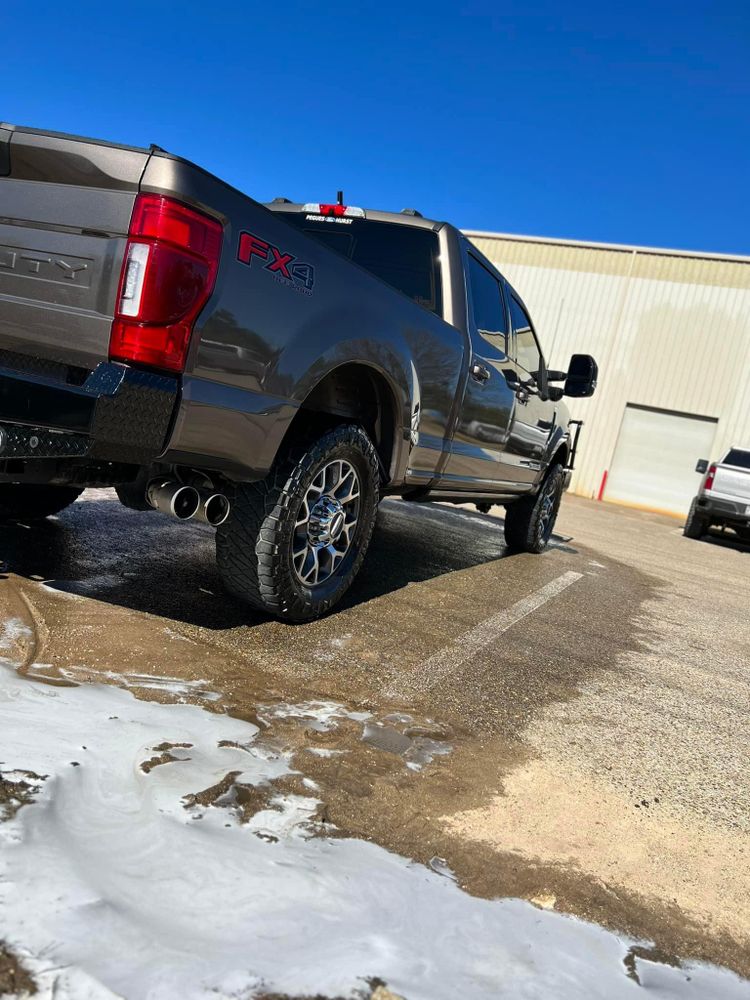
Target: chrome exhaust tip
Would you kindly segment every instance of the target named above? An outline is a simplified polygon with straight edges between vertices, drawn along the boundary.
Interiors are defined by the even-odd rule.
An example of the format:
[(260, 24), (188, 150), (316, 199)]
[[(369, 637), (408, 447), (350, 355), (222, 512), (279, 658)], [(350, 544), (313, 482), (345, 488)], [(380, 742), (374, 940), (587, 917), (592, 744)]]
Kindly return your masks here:
[(227, 521), (230, 513), (230, 503), (226, 495), (208, 490), (199, 490), (200, 505), (195, 518), (216, 528)]
[(150, 505), (159, 511), (170, 514), (180, 520), (189, 520), (196, 515), (201, 507), (201, 498), (197, 489), (191, 486), (186, 486), (177, 482), (156, 480), (149, 484), (146, 495)]

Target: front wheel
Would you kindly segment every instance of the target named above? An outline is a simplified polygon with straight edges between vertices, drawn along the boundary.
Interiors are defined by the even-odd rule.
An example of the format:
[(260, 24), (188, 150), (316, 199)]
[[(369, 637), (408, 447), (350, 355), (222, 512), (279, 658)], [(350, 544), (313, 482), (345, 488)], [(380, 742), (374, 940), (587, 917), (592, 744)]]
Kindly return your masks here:
[(546, 548), (553, 531), (557, 517), (564, 489), (565, 473), (561, 465), (555, 464), (550, 469), (537, 495), (522, 498), (509, 505), (506, 510), (504, 530), (506, 544), (511, 551), (539, 554)]
[(217, 562), (227, 590), (253, 606), (288, 621), (306, 621), (330, 611), (348, 590), (361, 566), (373, 532), (379, 498), (379, 469), (376, 451), (364, 430), (355, 424), (338, 425), (311, 444), (295, 446), (262, 482), (239, 485), (229, 519), (217, 529)]
[(44, 485), (7, 483), (0, 485), (0, 520), (38, 520), (57, 513), (72, 504), (83, 492), (82, 488), (54, 485)]

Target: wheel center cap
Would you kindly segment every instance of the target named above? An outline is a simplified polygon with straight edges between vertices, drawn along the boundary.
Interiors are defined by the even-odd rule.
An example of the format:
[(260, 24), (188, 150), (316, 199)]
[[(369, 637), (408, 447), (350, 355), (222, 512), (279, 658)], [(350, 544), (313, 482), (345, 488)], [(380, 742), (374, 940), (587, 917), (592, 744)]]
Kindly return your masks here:
[(345, 514), (341, 503), (333, 497), (323, 496), (316, 503), (311, 510), (308, 528), (308, 537), (311, 543), (317, 545), (326, 545), (334, 543), (342, 533), (345, 521)]

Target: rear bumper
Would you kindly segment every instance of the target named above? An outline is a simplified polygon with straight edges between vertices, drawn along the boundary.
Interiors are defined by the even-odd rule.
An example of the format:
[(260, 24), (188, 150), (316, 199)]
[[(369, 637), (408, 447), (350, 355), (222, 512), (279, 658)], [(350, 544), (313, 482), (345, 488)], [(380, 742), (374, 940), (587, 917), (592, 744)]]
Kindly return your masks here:
[(11, 459), (44, 459), (89, 458), (93, 460), (142, 465), (152, 461), (164, 451), (180, 392), (180, 384), (177, 378), (144, 372), (114, 363), (100, 363), (81, 386), (67, 385), (54, 380), (0, 367), (0, 462)]
[(698, 498), (697, 509), (701, 515), (736, 522), (742, 524), (750, 524), (750, 501), (744, 500), (734, 500), (724, 497), (710, 497), (705, 495)]

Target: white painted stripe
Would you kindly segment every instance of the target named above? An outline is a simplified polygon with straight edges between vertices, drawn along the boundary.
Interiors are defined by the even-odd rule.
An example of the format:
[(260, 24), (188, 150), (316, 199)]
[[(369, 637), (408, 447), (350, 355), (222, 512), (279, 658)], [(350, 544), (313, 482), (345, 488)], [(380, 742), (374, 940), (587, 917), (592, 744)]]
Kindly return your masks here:
[(429, 690), (460, 667), (480, 650), (487, 646), (515, 624), (541, 607), (583, 577), (582, 573), (569, 571), (522, 599), (492, 616), (458, 637), (449, 645), (443, 648), (418, 665), (411, 673), (390, 687), (387, 694), (395, 696), (418, 690)]

